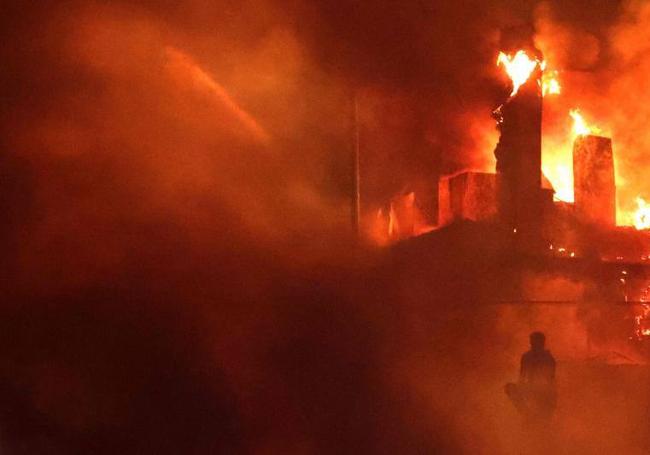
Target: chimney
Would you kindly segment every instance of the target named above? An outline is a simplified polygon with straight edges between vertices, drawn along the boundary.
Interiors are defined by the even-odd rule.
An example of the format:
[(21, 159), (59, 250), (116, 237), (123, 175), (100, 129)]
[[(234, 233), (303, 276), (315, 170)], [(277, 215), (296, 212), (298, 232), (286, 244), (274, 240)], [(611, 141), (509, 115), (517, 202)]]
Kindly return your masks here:
[(585, 135), (577, 137), (574, 143), (573, 156), (575, 203), (575, 212), (581, 221), (606, 227), (614, 227), (616, 223), (616, 195), (615, 176), (613, 158), (612, 142), (610, 138), (590, 135)]
[(540, 203), (542, 199), (541, 190), (541, 136), (542, 114), (542, 94), (538, 81), (542, 77), (539, 69), (534, 72), (526, 83), (520, 87), (519, 92), (511, 98), (495, 112), (500, 133), (500, 139), (495, 150), (497, 160), (499, 213), (502, 221), (511, 227), (532, 232), (539, 226)]

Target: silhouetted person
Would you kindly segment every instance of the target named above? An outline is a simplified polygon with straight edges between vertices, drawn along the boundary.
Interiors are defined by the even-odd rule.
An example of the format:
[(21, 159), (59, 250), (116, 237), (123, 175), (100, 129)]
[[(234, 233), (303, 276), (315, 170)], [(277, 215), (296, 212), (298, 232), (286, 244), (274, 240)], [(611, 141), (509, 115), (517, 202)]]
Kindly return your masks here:
[(516, 385), (511, 383), (506, 385), (506, 392), (516, 407), (529, 422), (542, 422), (552, 418), (556, 405), (555, 372), (555, 360), (549, 351), (545, 349), (545, 335), (540, 332), (533, 332), (530, 336), (531, 349), (522, 355), (519, 381)]

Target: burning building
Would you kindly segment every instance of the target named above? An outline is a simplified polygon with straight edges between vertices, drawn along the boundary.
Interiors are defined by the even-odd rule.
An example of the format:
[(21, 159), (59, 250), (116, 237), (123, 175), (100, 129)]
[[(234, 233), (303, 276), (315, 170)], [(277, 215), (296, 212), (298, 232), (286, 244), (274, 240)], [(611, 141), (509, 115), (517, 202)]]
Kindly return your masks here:
[[(512, 81), (513, 89), (505, 103), (497, 108), (494, 113), (500, 137), (494, 152), (496, 159), (496, 173), (479, 173), (470, 171), (442, 178), (439, 184), (438, 207), (438, 225), (444, 227), (462, 220), (492, 223), (521, 237), (535, 255), (547, 250), (554, 251), (554, 245), (572, 244), (571, 253), (577, 255), (605, 258), (643, 259), (645, 248), (640, 246), (646, 238), (645, 233), (616, 225), (616, 189), (613, 141), (588, 126), (577, 109), (569, 114), (575, 121), (573, 147), (574, 202), (568, 202), (555, 197), (555, 190), (542, 171), (542, 108), (544, 96), (554, 87), (559, 91), (557, 80), (547, 86), (544, 76), (545, 62), (538, 56), (529, 56), (523, 49), (512, 55), (501, 53), (498, 60), (505, 68)], [(622, 238), (637, 239), (632, 248)]]
[(646, 319), (650, 311), (646, 295), (650, 287), (650, 235), (642, 229), (645, 218), (637, 215), (637, 228), (617, 226), (614, 142), (586, 124), (577, 110), (570, 113), (574, 120), (573, 149), (574, 201), (568, 202), (559, 199), (553, 186), (542, 171), (542, 111), (545, 96), (559, 93), (560, 87), (554, 72), (548, 70), (542, 56), (533, 49), (522, 49), (509, 54), (502, 52), (497, 60), (512, 80), (512, 90), (507, 100), (493, 112), (500, 137), (495, 149), (496, 168), (494, 173), (468, 171), (440, 178), (438, 189), (438, 227), (431, 232), (399, 242), (392, 249), (397, 271), (412, 280), (427, 269), (427, 282), (434, 287), (444, 282), (456, 299), (496, 304), (536, 304), (573, 306), (580, 313), (596, 306), (598, 314), (607, 314), (608, 324), (621, 340), (641, 341), (650, 336), (650, 326)]

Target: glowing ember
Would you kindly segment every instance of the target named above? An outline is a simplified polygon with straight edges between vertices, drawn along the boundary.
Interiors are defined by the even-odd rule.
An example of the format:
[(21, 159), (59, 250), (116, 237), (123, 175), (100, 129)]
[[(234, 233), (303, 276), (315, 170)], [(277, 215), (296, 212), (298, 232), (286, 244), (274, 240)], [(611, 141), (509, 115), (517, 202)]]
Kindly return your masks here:
[(553, 71), (545, 72), (542, 78), (542, 92), (543, 96), (552, 95), (559, 95), (561, 92), (561, 87), (558, 78), (558, 74), (555, 70)]
[(599, 134), (601, 130), (596, 127), (588, 125), (584, 118), (578, 109), (570, 110), (570, 115), (574, 122), (573, 128), (573, 132), (575, 136), (582, 136), (594, 134)]
[(639, 315), (635, 317), (635, 322), (636, 328), (635, 330), (636, 338), (640, 340), (646, 337), (650, 336), (650, 328), (647, 327), (647, 318), (648, 310), (647, 305), (644, 305), (643, 315)]
[(639, 230), (643, 230), (650, 229), (650, 206), (642, 197), (637, 197), (636, 201), (638, 207), (634, 215), (634, 226)]
[(497, 65), (503, 65), (507, 74), (511, 78), (513, 86), (511, 97), (516, 95), (520, 87), (526, 83), (537, 66), (542, 64), (535, 59), (531, 59), (524, 50), (518, 50), (514, 56), (511, 56), (500, 51), (497, 61)]
[(641, 302), (645, 302), (641, 305), (640, 314), (637, 308), (637, 313), (634, 318), (635, 330), (635, 335), (637, 340), (641, 340), (646, 339), (650, 337), (650, 306), (646, 303), (644, 303), (648, 301), (648, 294), (650, 291), (650, 287), (646, 287), (642, 292), (642, 294), (640, 298)]

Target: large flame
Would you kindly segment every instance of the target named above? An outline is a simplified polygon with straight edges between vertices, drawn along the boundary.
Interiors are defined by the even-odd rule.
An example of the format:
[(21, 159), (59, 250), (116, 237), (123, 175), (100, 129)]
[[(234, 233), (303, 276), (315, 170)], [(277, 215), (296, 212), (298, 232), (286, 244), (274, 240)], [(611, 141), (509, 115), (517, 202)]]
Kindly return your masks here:
[(554, 199), (563, 202), (574, 203), (574, 184), (573, 171), (571, 159), (571, 155), (569, 153), (568, 158), (562, 154), (557, 154), (544, 157), (544, 162), (542, 168), (544, 175), (551, 183), (555, 192)]
[(650, 205), (641, 197), (637, 197), (636, 201), (637, 203), (637, 209), (634, 215), (634, 226), (639, 230), (643, 230), (650, 229)]
[(513, 89), (510, 95), (511, 97), (516, 95), (520, 87), (526, 83), (537, 66), (542, 64), (536, 59), (531, 59), (524, 50), (519, 50), (513, 56), (500, 52), (497, 61), (497, 65), (503, 65), (507, 74), (512, 79)]
[(570, 203), (574, 202), (574, 189), (573, 166), (572, 144), (573, 140), (577, 137), (600, 133), (600, 129), (592, 125), (589, 125), (578, 109), (572, 109), (569, 114), (573, 121), (572, 136), (566, 139), (552, 138), (545, 138), (545, 141), (551, 143), (551, 149), (544, 152), (542, 169), (544, 174), (552, 184), (555, 194), (555, 199), (561, 201)]
[(574, 202), (574, 186), (572, 148), (572, 142), (576, 137), (600, 133), (600, 129), (592, 125), (588, 124), (578, 109), (574, 109), (570, 111), (570, 116), (573, 120), (572, 136), (567, 139), (544, 138), (551, 143), (551, 149), (546, 151), (543, 157), (543, 164), (542, 168), (544, 174), (552, 184), (555, 194), (555, 199), (561, 201), (570, 203)]

